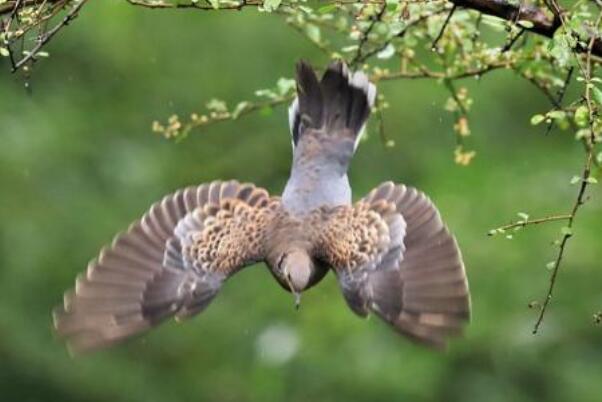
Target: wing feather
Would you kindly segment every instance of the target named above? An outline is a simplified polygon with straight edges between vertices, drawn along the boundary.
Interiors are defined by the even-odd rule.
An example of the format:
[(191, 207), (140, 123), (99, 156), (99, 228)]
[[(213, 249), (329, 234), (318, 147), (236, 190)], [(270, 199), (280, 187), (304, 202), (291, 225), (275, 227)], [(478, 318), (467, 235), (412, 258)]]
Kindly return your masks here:
[[(327, 260), (332, 264), (337, 272), (343, 293), (350, 307), (358, 314), (364, 316), (371, 311), (377, 314), (402, 334), (421, 343), (437, 347), (444, 346), (449, 336), (459, 335), (470, 315), (470, 299), (463, 261), (456, 240), (449, 232), (432, 202), (424, 194), (413, 188), (386, 182), (370, 192), (366, 197), (356, 204), (355, 209), (377, 212), (386, 226), (386, 236), (380, 239), (368, 238), (367, 234), (379, 232), (373, 222), (356, 234), (331, 236), (329, 240), (334, 245), (323, 242)], [(355, 262), (352, 252), (347, 254), (347, 260), (335, 257), (333, 250), (345, 247), (338, 243), (346, 241), (367, 242), (373, 245), (367, 249), (376, 251), (369, 255), (364, 255), (362, 264)], [(353, 224), (348, 224), (342, 232), (353, 232)], [(356, 244), (346, 246), (351, 250), (356, 250)], [(382, 246), (384, 238), (387, 244)]]
[[(115, 343), (146, 330), (172, 316), (178, 319), (191, 317), (204, 309), (217, 294), (224, 280), (244, 266), (263, 258), (262, 235), (278, 201), (270, 198), (266, 191), (249, 184), (216, 181), (211, 183), (179, 190), (151, 206), (148, 212), (124, 232), (117, 235), (111, 245), (102, 249), (98, 258), (90, 263), (85, 273), (77, 276), (75, 289), (65, 293), (63, 305), (54, 310), (54, 320), (57, 333), (67, 341), (72, 351), (77, 352), (101, 348)], [(242, 241), (250, 235), (255, 242)]]

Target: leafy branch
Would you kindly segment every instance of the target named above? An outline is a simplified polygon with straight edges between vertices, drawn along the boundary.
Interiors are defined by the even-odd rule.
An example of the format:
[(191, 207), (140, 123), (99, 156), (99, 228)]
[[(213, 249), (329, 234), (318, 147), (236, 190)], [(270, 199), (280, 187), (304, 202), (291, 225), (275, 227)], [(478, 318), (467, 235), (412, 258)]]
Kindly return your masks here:
[[(573, 223), (580, 208), (585, 202), (585, 196), (588, 185), (597, 183), (597, 179), (591, 176), (594, 159), (594, 152), (595, 144), (601, 141), (596, 129), (600, 122), (597, 114), (599, 105), (595, 106), (592, 97), (592, 92), (595, 87), (592, 82), (592, 53), (597, 41), (595, 37), (591, 37), (587, 46), (587, 54), (585, 60), (581, 59), (575, 54), (575, 60), (583, 76), (585, 87), (585, 91), (584, 96), (588, 114), (589, 135), (581, 137), (586, 149), (585, 161), (578, 192), (570, 214), (569, 220), (559, 246), (558, 253), (553, 268), (545, 298), (538, 317), (533, 329), (533, 334), (537, 333), (553, 295), (557, 277), (564, 254), (566, 246), (573, 233)], [(550, 2), (558, 14), (564, 29), (570, 34), (567, 24), (556, 1), (557, 0), (550, 0)], [(600, 10), (594, 25), (594, 32), (598, 32), (602, 21), (602, 4), (597, 3)]]
[[(602, 131), (599, 113), (602, 102), (602, 92), (595, 86), (594, 82), (600, 82), (600, 79), (592, 75), (593, 66), (592, 55), (596, 45), (600, 40), (592, 36), (586, 44), (581, 43), (578, 48), (575, 42), (580, 35), (571, 29), (569, 23), (555, 0), (549, 0), (550, 5), (561, 24), (560, 46), (565, 46), (572, 54), (571, 60), (581, 73), (580, 81), (584, 83), (583, 103), (573, 113), (573, 117), (577, 126), (588, 127), (578, 131), (575, 138), (582, 141), (585, 151), (585, 157), (584, 166), (580, 176), (575, 176), (570, 182), (579, 185), (576, 197), (569, 214), (556, 216), (529, 221), (528, 219), (490, 231), (490, 235), (512, 228), (523, 227), (527, 225), (562, 220), (566, 220), (568, 224), (561, 229), (562, 238), (557, 242), (558, 246), (556, 258), (547, 265), (551, 272), (547, 291), (542, 303), (531, 303), (530, 306), (541, 306), (532, 333), (536, 334), (539, 330), (551, 301), (553, 297), (558, 275), (568, 242), (572, 238), (575, 219), (580, 209), (586, 201), (586, 192), (589, 186), (599, 182), (592, 174), (593, 168), (596, 162), (595, 147), (601, 140), (600, 132)], [(556, 110), (543, 115), (535, 115), (531, 122), (535, 124), (547, 119), (550, 124), (554, 118), (560, 121), (566, 120), (567, 112), (560, 110)], [(555, 106), (559, 108), (573, 73), (574, 66), (571, 66), (559, 95), (559, 100)], [(599, 32), (602, 21), (602, 3), (596, 2), (598, 9), (598, 15), (593, 24), (593, 32)], [(584, 47), (587, 53), (584, 58), (579, 55), (578, 51)]]
[[(18, 0), (0, 3), (0, 55), (9, 59), (12, 73), (22, 69), (29, 73), (30, 66), (39, 58), (47, 57), (48, 53), (42, 51), (43, 47), (61, 30), (77, 17), (80, 11), (88, 0)], [(49, 27), (49, 23), (56, 19), (60, 20), (53, 26)], [(34, 43), (30, 48), (25, 47), (30, 43)], [(2, 14), (8, 14), (7, 18), (2, 18)]]
[(506, 234), (507, 231), (514, 230), (518, 230), (526, 227), (527, 226), (536, 225), (549, 222), (561, 221), (565, 221), (571, 219), (572, 215), (570, 214), (558, 215), (554, 215), (541, 218), (533, 219), (529, 219), (528, 215), (520, 212), (519, 217), (522, 218), (515, 222), (505, 225), (499, 227), (491, 230), (488, 233), (489, 236), (494, 236), (500, 234)]
[(221, 122), (238, 120), (241, 117), (257, 112), (271, 113), (271, 110), (281, 105), (290, 103), (294, 97), (295, 84), (294, 80), (281, 78), (278, 82), (276, 88), (259, 90), (255, 94), (258, 99), (257, 101), (244, 101), (238, 102), (234, 108), (228, 108), (227, 102), (217, 99), (212, 99), (206, 105), (205, 111), (200, 114), (196, 113), (192, 113), (189, 118), (183, 122), (178, 115), (172, 115), (165, 124), (157, 121), (153, 122), (153, 131), (160, 134), (166, 138), (180, 140), (186, 137), (194, 129), (205, 127)]

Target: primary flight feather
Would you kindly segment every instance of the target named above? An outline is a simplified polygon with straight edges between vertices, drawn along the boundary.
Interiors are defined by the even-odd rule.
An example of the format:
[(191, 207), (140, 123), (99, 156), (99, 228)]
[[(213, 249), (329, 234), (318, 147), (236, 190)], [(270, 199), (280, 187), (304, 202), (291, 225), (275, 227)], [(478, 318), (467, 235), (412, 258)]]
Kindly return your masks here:
[(353, 205), (347, 171), (376, 95), (375, 87), (362, 72), (350, 73), (343, 62), (333, 62), (319, 80), (310, 65), (300, 62), (297, 68), (297, 97), (288, 111), (294, 153), (291, 174), (281, 198), (269, 195), (264, 189), (234, 181), (216, 181), (179, 190), (153, 205), (145, 215), (116, 237), (76, 280), (75, 289), (66, 293), (63, 304), (54, 311), (55, 328), (74, 352), (93, 350), (111, 345), (148, 329), (169, 318), (184, 319), (199, 313), (211, 303), (225, 281), (245, 266), (264, 261), (279, 284), (299, 299), (301, 292), (316, 284), (331, 270), (335, 273), (344, 297), (351, 309), (362, 317), (374, 312), (400, 333), (418, 342), (437, 347), (444, 346), (449, 337), (460, 333), (470, 314), (469, 290), (460, 250), (432, 202), (417, 189), (387, 182), (380, 185)]

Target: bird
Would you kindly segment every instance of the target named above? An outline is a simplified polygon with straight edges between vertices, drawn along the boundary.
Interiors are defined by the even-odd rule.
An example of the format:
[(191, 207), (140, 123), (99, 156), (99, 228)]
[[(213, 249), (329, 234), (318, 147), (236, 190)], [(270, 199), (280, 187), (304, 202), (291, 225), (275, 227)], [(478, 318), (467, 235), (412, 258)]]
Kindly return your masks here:
[(398, 333), (420, 344), (440, 349), (445, 348), (451, 338), (460, 335), (470, 319), (470, 294), (462, 255), (456, 240), (444, 223), (435, 205), (424, 193), (410, 186), (385, 181), (354, 204), (347, 172), (376, 99), (376, 88), (363, 71), (351, 71), (343, 61), (337, 60), (330, 63), (320, 77), (308, 63), (301, 61), (296, 66), (296, 96), (288, 111), (293, 153), (290, 176), (281, 196), (272, 196), (264, 189), (253, 184), (218, 180), (177, 190), (153, 204), (143, 216), (114, 238), (75, 280), (75, 288), (65, 293), (63, 303), (52, 311), (55, 331), (73, 353), (83, 353), (108, 347), (140, 334), (169, 319), (186, 320), (206, 310), (226, 282), (242, 269), (263, 262), (281, 287), (294, 295), (295, 305), (299, 306), (302, 293), (316, 285), (330, 272), (334, 273), (343, 297), (350, 309), (361, 317), (378, 316)]

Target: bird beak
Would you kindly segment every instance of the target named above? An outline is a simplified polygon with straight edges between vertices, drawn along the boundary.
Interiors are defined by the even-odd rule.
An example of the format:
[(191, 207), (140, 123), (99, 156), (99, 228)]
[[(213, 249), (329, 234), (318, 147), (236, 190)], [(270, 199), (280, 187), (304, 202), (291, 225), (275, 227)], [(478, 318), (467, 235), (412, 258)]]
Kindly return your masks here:
[(299, 310), (300, 305), (301, 301), (301, 293), (299, 292), (295, 292), (295, 291), (293, 292), (295, 299), (295, 309), (298, 310)]
[(291, 280), (290, 275), (286, 274), (285, 277), (290, 290), (293, 294), (295, 299), (295, 309), (298, 310), (300, 306), (301, 298), (301, 293), (295, 290), (292, 284)]

